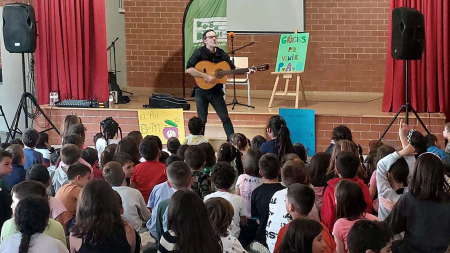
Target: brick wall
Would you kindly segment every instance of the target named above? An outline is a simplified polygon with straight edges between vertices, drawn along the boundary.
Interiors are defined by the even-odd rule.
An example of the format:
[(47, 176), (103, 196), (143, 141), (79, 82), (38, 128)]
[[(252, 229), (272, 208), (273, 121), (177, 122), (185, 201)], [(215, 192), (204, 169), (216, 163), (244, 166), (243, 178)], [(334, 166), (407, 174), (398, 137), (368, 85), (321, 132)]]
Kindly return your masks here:
[[(352, 130), (353, 140), (362, 146), (364, 154), (368, 154), (368, 145), (371, 140), (379, 139), (392, 119), (391, 115), (379, 117), (363, 116), (359, 117), (351, 116), (338, 116), (316, 115), (316, 152), (324, 151), (330, 143), (332, 129), (337, 126), (344, 124)], [(65, 116), (73, 113), (77, 114), (81, 118), (86, 129), (86, 145), (93, 146), (93, 136), (99, 132), (99, 122), (103, 120), (107, 117), (113, 117), (120, 125), (125, 137), (130, 131), (139, 130), (138, 115), (136, 110), (127, 111), (123, 110), (93, 109), (78, 109), (74, 110), (66, 109), (54, 109), (50, 110), (46, 108), (44, 110), (59, 129), (63, 123)], [(272, 115), (270, 114), (260, 114), (256, 115), (248, 114), (235, 114), (231, 113), (230, 117), (233, 122), (236, 131), (246, 134), (248, 138), (252, 138), (256, 135), (255, 133), (264, 135), (267, 123)], [(442, 133), (445, 122), (445, 115), (438, 113), (419, 113), (420, 116), (430, 132), (436, 135), (441, 146), (444, 147), (444, 139)], [(206, 129), (206, 134), (210, 139), (214, 139), (218, 142), (225, 140), (223, 128), (217, 114), (213, 113), (208, 116), (208, 123)], [(385, 139), (400, 146), (401, 145), (398, 137), (398, 122), (395, 122), (386, 135)], [(50, 141), (53, 145), (61, 145), (61, 138), (53, 131), (49, 131)], [(36, 120), (35, 127), (38, 130), (42, 130), (48, 127), (44, 121), (44, 117), (40, 117)], [(410, 120), (410, 128), (413, 128), (425, 134), (426, 133), (418, 123), (416, 119), (411, 117)], [(185, 126), (186, 134), (190, 133), (187, 127), (188, 120), (197, 114), (193, 112), (184, 112)]]
[[(385, 57), (387, 50), (389, 11), (389, 0), (306, 0), (306, 29), (310, 34), (310, 42), (307, 57), (306, 69), (303, 80), (307, 91), (352, 91), (383, 92)], [(181, 26), (183, 13), (188, 0), (171, 1), (157, 0), (125, 0), (124, 5), (126, 10), (125, 15), (127, 46), (128, 85), (138, 87), (181, 87), (183, 75)], [(254, 45), (241, 51), (238, 56), (249, 56), (249, 64), (268, 63), (275, 65), (279, 39), (277, 35), (239, 35), (236, 39), (236, 48), (252, 41), (258, 42)], [(272, 89), (275, 78), (267, 72), (252, 75), (252, 90), (263, 90)], [(188, 82), (192, 86), (192, 78)]]
[[(387, 45), (389, 10), (389, 0), (306, 0), (305, 10), (306, 14), (306, 29), (310, 34), (310, 41), (307, 59), (306, 71), (303, 77), (304, 84), (306, 91), (356, 91), (383, 92), (385, 60)], [(183, 14), (188, 0), (169, 1), (159, 0), (124, 0), (127, 50), (128, 85), (136, 87), (181, 87), (183, 78), (182, 47), (181, 27)], [(273, 35), (239, 35), (236, 39), (236, 48), (252, 41), (258, 42), (254, 45), (241, 51), (238, 56), (246, 56), (250, 58), (250, 64), (267, 63), (275, 66), (279, 36)], [(252, 90), (265, 90), (272, 89), (275, 78), (268, 72), (262, 72), (252, 76)], [(0, 0), (0, 6), (13, 2), (18, 0)], [(192, 86), (193, 79), (187, 76), (188, 86)], [(20, 2), (31, 2), (24, 0)]]
[[(107, 117), (112, 117), (118, 121), (123, 132), (123, 138), (130, 132), (135, 130), (139, 131), (139, 127), (137, 115), (137, 110), (131, 111), (123, 111), (104, 109), (95, 109), (89, 110), (77, 109), (73, 110), (69, 109), (44, 109), (45, 113), (50, 117), (54, 125), (60, 130), (64, 122), (66, 115), (74, 114), (80, 117), (86, 129), (86, 145), (93, 146), (93, 138), (95, 134), (100, 132), (100, 128), (99, 124)], [(51, 127), (41, 115), (34, 123), (34, 128), (40, 131)], [(50, 143), (53, 145), (61, 145), (61, 139), (54, 130), (49, 131)]]

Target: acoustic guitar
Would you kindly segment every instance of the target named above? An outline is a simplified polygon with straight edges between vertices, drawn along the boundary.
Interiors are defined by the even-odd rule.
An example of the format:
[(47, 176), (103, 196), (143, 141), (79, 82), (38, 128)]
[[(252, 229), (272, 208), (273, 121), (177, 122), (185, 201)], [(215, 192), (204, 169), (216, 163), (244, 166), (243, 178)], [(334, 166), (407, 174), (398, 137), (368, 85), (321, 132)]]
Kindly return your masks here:
[(195, 69), (201, 73), (205, 73), (215, 78), (210, 82), (206, 82), (203, 78), (199, 77), (195, 77), (196, 82), (199, 87), (206, 90), (213, 88), (216, 84), (225, 84), (227, 81), (227, 75), (242, 75), (247, 73), (251, 68), (255, 71), (265, 71), (269, 69), (269, 64), (263, 64), (254, 66), (250, 68), (243, 68), (231, 70), (231, 68), (227, 61), (223, 61), (218, 63), (214, 63), (207, 61), (201, 61), (195, 65)]

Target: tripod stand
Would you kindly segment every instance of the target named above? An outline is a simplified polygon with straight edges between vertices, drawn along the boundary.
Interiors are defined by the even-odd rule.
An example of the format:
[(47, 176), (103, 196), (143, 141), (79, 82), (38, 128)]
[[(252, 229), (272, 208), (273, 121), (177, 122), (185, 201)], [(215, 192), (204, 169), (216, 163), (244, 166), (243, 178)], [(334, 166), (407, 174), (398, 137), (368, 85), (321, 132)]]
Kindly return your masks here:
[(380, 138), (380, 140), (384, 138), (385, 134), (386, 135), (390, 128), (398, 117), (401, 112), (405, 109), (406, 123), (409, 127), (409, 111), (412, 111), (417, 119), (428, 134), (430, 134), (429, 130), (428, 130), (416, 111), (413, 107), (409, 102), (409, 75), (408, 77), (409, 71), (408, 67), (409, 63), (408, 60), (405, 60), (405, 77), (406, 89), (405, 104), (403, 104), (386, 129)]
[[(1, 105), (0, 106), (0, 117), (3, 117), (8, 131), (9, 136), (11, 136), (12, 135), (11, 130), (9, 126), (7, 121), (6, 116)], [(7, 137), (8, 139), (8, 136)]]
[[(236, 76), (234, 72), (233, 73), (233, 88), (234, 92), (233, 101), (230, 103), (226, 105), (233, 105), (232, 108), (233, 111), (235, 107), (237, 105), (239, 105), (251, 108), (255, 108), (254, 106), (248, 105), (238, 102), (236, 95)], [(231, 43), (232, 51), (228, 54), (231, 54), (232, 58), (233, 65), (234, 65), (235, 59), (234, 60), (235, 51), (236, 51), (251, 45), (255, 43), (253, 42), (240, 48), (236, 50), (234, 50), (234, 33), (230, 33)]]
[(20, 118), (21, 113), (22, 109), (25, 114), (25, 128), (28, 128), (28, 120), (27, 97), (31, 102), (34, 105), (41, 115), (43, 115), (46, 120), (52, 127), (43, 131), (46, 132), (53, 129), (60, 135), (59, 131), (50, 119), (40, 107), (35, 97), (30, 93), (26, 92), (26, 85), (25, 64), (25, 60), (24, 53), (22, 53), (22, 70), (23, 84), (23, 88), (24, 92), (22, 96), (16, 111), (13, 121), (11, 125), (12, 129), (10, 130), (10, 134), (7, 138), (7, 143), (10, 138), (14, 139), (16, 134), (18, 133), (22, 134), (18, 126)]
[[(112, 47), (113, 54), (114, 70), (107, 71), (109, 72), (110, 91), (111, 90), (117, 90), (118, 88), (119, 93), (126, 93), (131, 95), (135, 95), (133, 93), (121, 90), (117, 83), (117, 73), (121, 71), (118, 71), (117, 69), (116, 54), (116, 50), (115, 45), (117, 40), (118, 42), (119, 38), (118, 36), (114, 41), (111, 42), (110, 46), (108, 46), (107, 51), (108, 51), (112, 52), (110, 50)], [(108, 65), (111, 65), (111, 54), (110, 55), (110, 64)], [(123, 94), (120, 94), (120, 98), (122, 95)]]

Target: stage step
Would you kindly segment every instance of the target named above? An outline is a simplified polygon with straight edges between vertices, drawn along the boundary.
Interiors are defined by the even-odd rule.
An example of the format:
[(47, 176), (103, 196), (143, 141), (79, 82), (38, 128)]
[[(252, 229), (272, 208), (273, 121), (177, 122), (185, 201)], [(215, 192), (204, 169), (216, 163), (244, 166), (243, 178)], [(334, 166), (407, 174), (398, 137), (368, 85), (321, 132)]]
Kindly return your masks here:
[[(226, 142), (226, 135), (222, 124), (207, 124), (205, 131), (205, 136), (209, 138), (210, 142), (214, 148), (216, 152), (219, 150), (220, 145)], [(261, 135), (267, 138), (266, 135), (266, 125), (243, 125), (235, 124), (234, 127), (235, 133), (241, 133), (245, 135), (251, 141), (253, 137), (257, 135)]]
[(216, 138), (212, 137), (214, 138), (209, 138), (210, 143), (213, 147), (215, 152), (217, 153), (219, 150), (221, 145), (226, 142), (226, 138)]

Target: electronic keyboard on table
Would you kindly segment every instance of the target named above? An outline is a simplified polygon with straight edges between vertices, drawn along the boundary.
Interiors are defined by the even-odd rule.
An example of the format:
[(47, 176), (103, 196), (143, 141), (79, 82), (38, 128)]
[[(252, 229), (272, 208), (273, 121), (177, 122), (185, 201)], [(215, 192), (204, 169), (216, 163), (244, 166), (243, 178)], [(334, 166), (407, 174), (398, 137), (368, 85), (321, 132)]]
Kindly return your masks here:
[(107, 104), (108, 103), (101, 103), (95, 100), (79, 100), (71, 99), (68, 99), (55, 103), (56, 108), (57, 107), (77, 108), (104, 108), (108, 107)]

